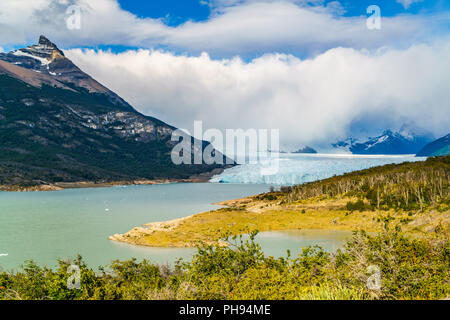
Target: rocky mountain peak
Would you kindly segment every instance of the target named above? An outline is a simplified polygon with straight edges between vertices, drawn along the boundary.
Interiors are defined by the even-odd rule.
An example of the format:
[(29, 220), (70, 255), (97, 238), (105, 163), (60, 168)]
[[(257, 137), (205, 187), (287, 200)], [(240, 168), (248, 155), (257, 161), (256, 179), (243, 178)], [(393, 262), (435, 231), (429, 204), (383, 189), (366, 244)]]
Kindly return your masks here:
[[(111, 102), (130, 109), (131, 107), (121, 98), (86, 74), (71, 61), (65, 57), (63, 52), (45, 36), (41, 35), (37, 44), (6, 53), (0, 53), (0, 60), (22, 69), (15, 68), (14, 75), (15, 77), (32, 85), (36, 85), (49, 84), (53, 86), (65, 87), (67, 83), (71, 83), (77, 87), (86, 89), (92, 93), (98, 93), (107, 95)], [(27, 70), (32, 70), (35, 74), (25, 76)]]
[(53, 43), (47, 38), (45, 36), (41, 35), (40, 37), (37, 45), (31, 47), (38, 51), (41, 50), (48, 54), (52, 60), (58, 57), (64, 57), (64, 53)]
[(44, 36), (42, 34), (39, 38), (38, 45), (48, 47), (55, 49), (57, 49), (57, 46)]
[[(2, 60), (24, 68), (33, 70), (40, 73), (45, 73), (55, 75), (57, 72), (53, 69), (58, 69), (58, 65), (63, 65), (67, 66), (69, 61), (64, 55), (64, 53), (54, 44), (44, 36), (40, 36), (38, 44), (37, 44), (6, 53), (0, 53), (0, 60)], [(53, 68), (50, 67), (51, 64)]]
[(47, 38), (45, 36), (41, 35), (39, 38), (38, 44), (36, 45), (30, 46), (26, 48), (19, 50), (26, 52), (26, 51), (30, 51), (31, 53), (41, 57), (44, 57), (49, 59), (52, 60), (59, 57), (60, 58), (64, 57), (64, 53), (53, 43)]

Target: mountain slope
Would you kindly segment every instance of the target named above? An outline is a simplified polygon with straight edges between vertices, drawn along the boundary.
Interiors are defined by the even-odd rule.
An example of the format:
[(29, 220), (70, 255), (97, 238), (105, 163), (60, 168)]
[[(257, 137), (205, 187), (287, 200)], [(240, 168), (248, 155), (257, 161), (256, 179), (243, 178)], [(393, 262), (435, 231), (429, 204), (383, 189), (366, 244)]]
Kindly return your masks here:
[(417, 153), (417, 156), (442, 156), (449, 155), (450, 153), (450, 134), (447, 135), (428, 144), (421, 150)]
[[(53, 44), (42, 36), (37, 45), (0, 55), (0, 185), (29, 185), (50, 184), (56, 182), (103, 181), (174, 178), (180, 179), (222, 168), (220, 165), (173, 165), (170, 154), (175, 142), (170, 141), (174, 128), (157, 119), (142, 115), (130, 106), (127, 102), (80, 70)], [(204, 147), (209, 143), (203, 142)]]

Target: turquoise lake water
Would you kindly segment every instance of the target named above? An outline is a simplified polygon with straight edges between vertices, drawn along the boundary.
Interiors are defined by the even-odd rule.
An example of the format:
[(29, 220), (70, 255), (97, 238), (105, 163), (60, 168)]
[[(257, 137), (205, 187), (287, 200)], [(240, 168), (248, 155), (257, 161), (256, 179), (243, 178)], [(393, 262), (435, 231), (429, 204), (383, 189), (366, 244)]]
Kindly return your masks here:
[[(27, 260), (33, 260), (42, 265), (54, 267), (58, 258), (74, 258), (78, 253), (82, 255), (90, 267), (105, 266), (115, 259), (146, 258), (156, 263), (173, 263), (178, 257), (187, 259), (196, 251), (192, 249), (164, 248), (153, 248), (136, 246), (109, 241), (108, 237), (115, 233), (121, 233), (148, 222), (169, 220), (217, 208), (213, 203), (219, 201), (236, 198), (268, 191), (269, 186), (264, 185), (207, 184), (178, 184), (82, 189), (73, 189), (56, 192), (12, 193), (0, 192), (0, 266), (6, 270), (16, 269)], [(348, 233), (340, 232), (297, 230), (298, 231), (261, 233), (257, 239), (267, 254), (281, 257), (289, 249), (294, 253), (304, 246), (318, 244), (329, 250), (335, 250)]]
[(102, 188), (72, 189), (55, 192), (12, 193), (0, 192), (0, 267), (8, 270), (16, 268), (26, 260), (33, 260), (43, 265), (54, 266), (57, 258), (69, 258), (81, 254), (92, 268), (107, 264), (115, 259), (146, 258), (159, 263), (169, 263), (180, 257), (188, 257), (195, 251), (191, 249), (173, 249), (140, 247), (108, 241), (108, 237), (113, 234), (126, 232), (135, 227), (149, 222), (169, 220), (217, 208), (212, 203), (268, 191), (268, 185), (241, 185), (207, 184), (175, 184)]

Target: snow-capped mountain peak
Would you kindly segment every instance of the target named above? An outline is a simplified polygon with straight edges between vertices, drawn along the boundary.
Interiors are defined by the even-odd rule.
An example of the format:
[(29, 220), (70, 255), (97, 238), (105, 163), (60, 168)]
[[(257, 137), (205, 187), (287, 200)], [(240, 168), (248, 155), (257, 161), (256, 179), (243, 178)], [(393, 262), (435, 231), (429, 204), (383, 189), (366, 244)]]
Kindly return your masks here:
[(127, 104), (122, 99), (105, 87), (90, 77), (69, 60), (59, 48), (44, 36), (40, 36), (38, 43), (30, 46), (7, 53), (0, 53), (0, 60), (24, 69), (26, 70), (16, 70), (16, 76), (22, 80), (25, 78), (35, 78), (25, 74), (27, 69), (39, 74), (39, 77), (34, 79), (34, 82), (42, 85), (43, 83), (63, 87), (70, 83), (78, 87), (87, 89), (89, 92), (94, 93), (106, 94), (114, 103), (118, 103), (126, 106)]
[(367, 138), (365, 142), (359, 142), (356, 140), (351, 138), (332, 144), (334, 148), (341, 150), (349, 151), (354, 154), (415, 154), (426, 144), (433, 140), (433, 138), (431, 134), (424, 130), (415, 126), (409, 125), (403, 125), (398, 131), (386, 130), (379, 136)]
[[(30, 58), (35, 60), (41, 64), (36, 66), (36, 70), (39, 67), (44, 67), (49, 71), (49, 66), (55, 59), (64, 59), (64, 53), (56, 47), (57, 46), (50, 41), (44, 36), (40, 36), (38, 44), (23, 48), (14, 51), (10, 53), (15, 56), (20, 57)], [(33, 62), (27, 61), (29, 63)]]

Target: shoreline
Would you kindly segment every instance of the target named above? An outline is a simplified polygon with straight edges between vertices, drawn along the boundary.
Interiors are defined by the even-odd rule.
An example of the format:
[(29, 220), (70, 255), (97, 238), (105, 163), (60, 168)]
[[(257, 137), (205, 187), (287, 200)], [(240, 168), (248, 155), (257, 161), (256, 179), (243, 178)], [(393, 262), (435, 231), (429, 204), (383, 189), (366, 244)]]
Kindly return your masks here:
[[(225, 201), (213, 204), (224, 206), (224, 208), (200, 213), (168, 221), (146, 223), (123, 234), (114, 234), (108, 238), (112, 241), (121, 242), (140, 246), (190, 248), (197, 246), (199, 242), (211, 244), (227, 245), (221, 240), (225, 233), (244, 234), (247, 229), (251, 231), (256, 229), (260, 232), (271, 231), (279, 231), (305, 229), (328, 230), (346, 230), (350, 231), (363, 228), (370, 232), (379, 230), (371, 218), (374, 213), (366, 212), (355, 214), (342, 221), (338, 219), (346, 215), (341, 207), (347, 199), (324, 201), (318, 203), (314, 201), (308, 201), (295, 206), (285, 206), (264, 200), (258, 200), (258, 195), (245, 198)], [(366, 215), (371, 214), (370, 220)], [(304, 210), (305, 214), (298, 214)]]
[(73, 182), (64, 182), (26, 187), (16, 185), (12, 186), (0, 185), (0, 192), (45, 192), (60, 191), (68, 189), (95, 188), (104, 188), (118, 186), (126, 186), (149, 185), (156, 185), (176, 183), (207, 183), (209, 180), (195, 179), (156, 179), (154, 180), (146, 180), (124, 181), (100, 182), (89, 181)]
[(244, 198), (216, 203), (226, 207), (175, 220), (148, 224), (137, 227), (124, 234), (116, 234), (108, 238), (111, 240), (152, 247), (192, 247), (202, 243), (217, 243), (231, 235), (235, 236), (256, 231), (260, 232), (302, 229), (318, 229), (375, 232), (382, 230), (385, 224), (391, 223), (411, 236), (418, 237), (426, 237), (437, 229), (450, 236), (450, 209), (448, 195), (448, 185), (445, 181), (449, 170), (448, 157), (428, 161), (388, 165), (353, 172), (293, 187), (285, 187), (280, 190)]
[(92, 188), (104, 188), (118, 186), (156, 185), (178, 183), (207, 183), (215, 175), (222, 173), (227, 168), (221, 169), (217, 168), (209, 172), (206, 172), (191, 176), (191, 177), (183, 179), (173, 179), (169, 178), (153, 179), (145, 179), (125, 180), (111, 181), (107, 182), (103, 181), (86, 181), (64, 182), (59, 182), (48, 184), (44, 184), (26, 187), (18, 185), (0, 185), (0, 192), (44, 192), (61, 191), (67, 189)]
[[(390, 216), (399, 223), (410, 217), (411, 212), (390, 210), (385, 211), (375, 210), (354, 211), (350, 213), (346, 206), (347, 201), (353, 201), (357, 198), (347, 197), (326, 199), (319, 197), (288, 204), (277, 201), (273, 201), (260, 198), (261, 194), (245, 198), (225, 201), (213, 204), (224, 206), (224, 208), (200, 213), (168, 221), (146, 223), (123, 234), (114, 234), (108, 238), (112, 241), (121, 242), (138, 246), (176, 248), (194, 248), (200, 243), (224, 246), (228, 245), (222, 240), (226, 234), (240, 235), (256, 230), (260, 232), (309, 229), (320, 230), (344, 230), (351, 231), (364, 230), (368, 232), (379, 232), (382, 228), (380, 221), (383, 217)], [(448, 228), (450, 221), (447, 211), (441, 212), (434, 208), (430, 208), (416, 215), (403, 226), (410, 235), (423, 236), (435, 229), (442, 223)]]

